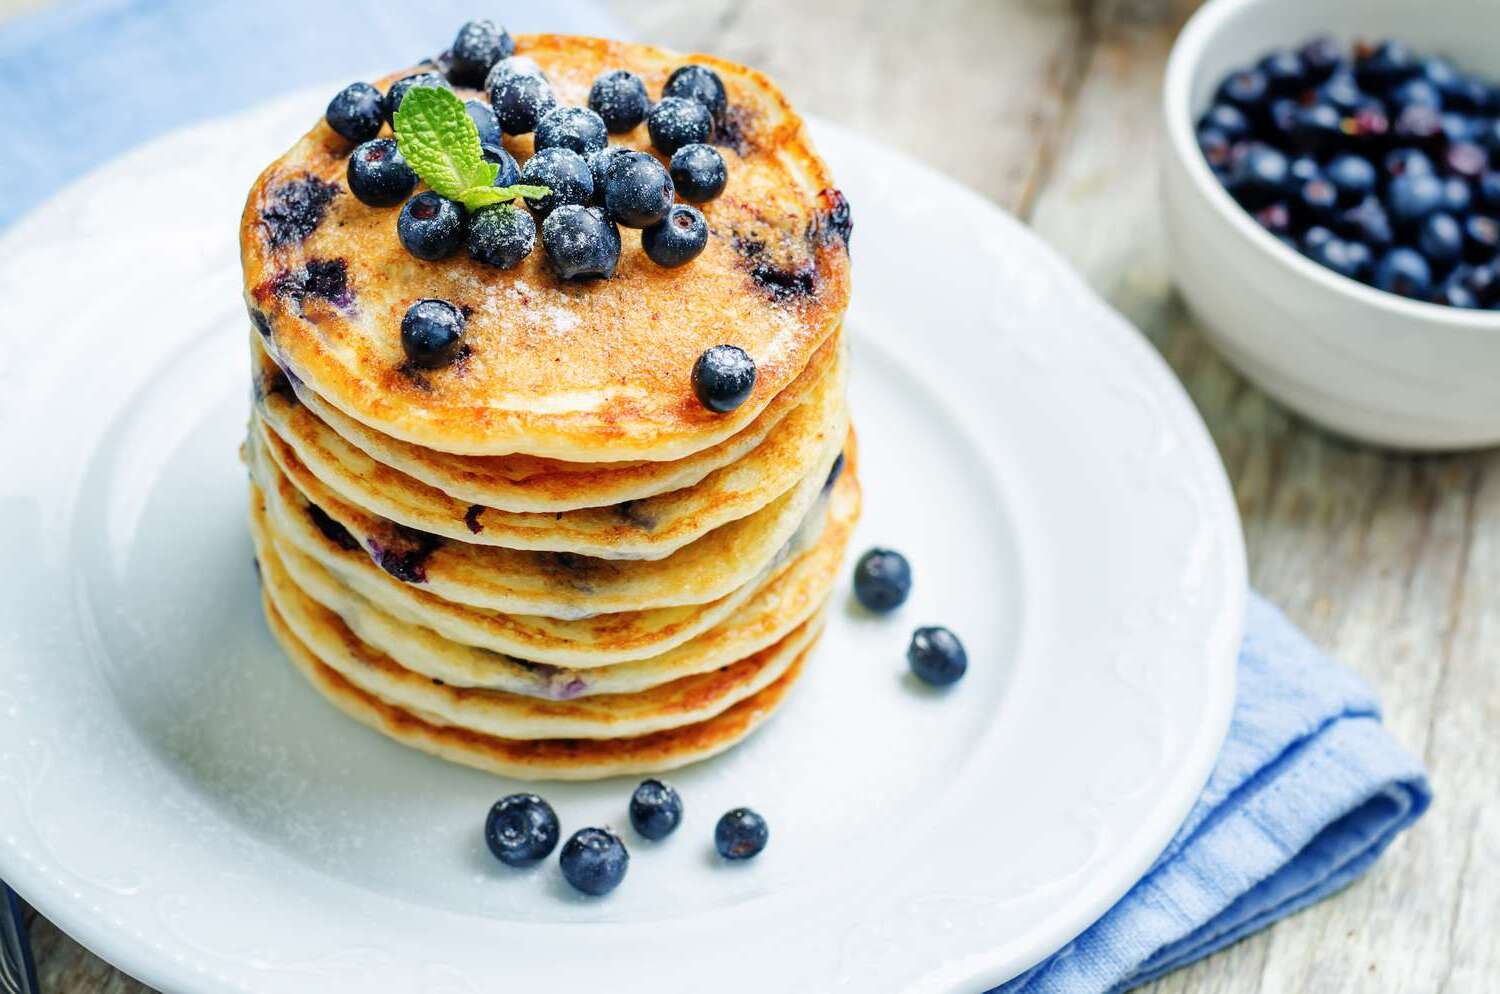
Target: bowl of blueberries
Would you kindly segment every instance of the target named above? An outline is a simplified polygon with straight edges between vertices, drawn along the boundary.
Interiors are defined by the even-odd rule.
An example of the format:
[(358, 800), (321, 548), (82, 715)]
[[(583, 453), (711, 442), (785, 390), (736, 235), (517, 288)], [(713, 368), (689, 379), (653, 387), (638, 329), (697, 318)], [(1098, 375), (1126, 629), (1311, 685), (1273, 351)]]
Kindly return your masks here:
[(1402, 0), (1211, 0), (1186, 24), (1171, 53), (1163, 91), (1167, 146), (1161, 177), (1173, 278), (1185, 300), (1227, 359), (1285, 406), (1341, 434), (1383, 446), (1415, 450), (1463, 449), (1500, 444), (1500, 47), (1500, 4), (1492, 0), (1452, 0), (1423, 4)]

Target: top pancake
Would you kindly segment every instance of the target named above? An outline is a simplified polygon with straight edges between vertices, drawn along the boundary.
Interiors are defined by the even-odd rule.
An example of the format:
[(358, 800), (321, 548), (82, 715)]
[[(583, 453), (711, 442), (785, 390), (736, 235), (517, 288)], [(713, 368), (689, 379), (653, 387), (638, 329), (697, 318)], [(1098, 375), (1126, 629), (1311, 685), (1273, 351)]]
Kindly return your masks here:
[[(724, 194), (702, 207), (712, 233), (700, 257), (677, 269), (660, 268), (644, 256), (637, 233), (625, 228), (618, 272), (610, 280), (571, 282), (556, 277), (540, 244), (515, 270), (501, 270), (471, 260), (463, 250), (440, 262), (423, 262), (405, 252), (394, 231), (399, 208), (366, 207), (349, 192), (344, 174), (352, 145), (321, 121), (256, 180), (241, 219), (241, 245), (246, 295), (252, 318), (288, 371), (349, 417), (403, 441), (446, 452), (473, 455), (526, 454), (573, 461), (676, 460), (716, 444), (744, 428), (794, 379), (837, 327), (848, 300), (847, 208), (786, 100), (764, 75), (705, 55), (678, 55), (652, 47), (579, 37), (522, 35), (516, 49), (541, 65), (562, 105), (585, 105), (590, 84), (603, 70), (623, 67), (639, 74), (655, 98), (671, 70), (690, 62), (709, 65), (723, 78), (730, 106), (714, 137), (730, 174)], [(411, 368), (400, 346), (399, 325), (408, 305), (424, 296), (446, 299), (469, 311), (463, 356), (450, 367), (430, 371)], [(737, 344), (757, 362), (757, 381), (750, 399), (730, 414), (715, 414), (698, 403), (691, 388), (690, 369), (706, 347)], [(643, 124), (610, 143), (651, 150)], [(531, 154), (532, 136), (506, 137), (507, 148), (522, 162)], [(458, 89), (465, 100), (483, 95)]]

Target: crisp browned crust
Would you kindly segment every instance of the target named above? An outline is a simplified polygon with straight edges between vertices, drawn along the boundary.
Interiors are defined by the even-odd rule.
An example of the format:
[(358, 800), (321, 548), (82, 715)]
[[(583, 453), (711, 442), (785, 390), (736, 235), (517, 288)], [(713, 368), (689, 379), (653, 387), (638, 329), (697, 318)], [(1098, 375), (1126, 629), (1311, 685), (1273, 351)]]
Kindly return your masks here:
[[(447, 452), (481, 455), (528, 454), (575, 461), (673, 460), (715, 444), (745, 427), (797, 376), (839, 323), (850, 292), (847, 247), (832, 212), (840, 199), (800, 120), (770, 81), (753, 70), (704, 55), (679, 56), (653, 47), (585, 38), (543, 35), (517, 38), (518, 52), (534, 58), (548, 74), (562, 104), (583, 105), (591, 79), (607, 68), (626, 67), (640, 74), (655, 95), (672, 69), (688, 61), (711, 64), (723, 77), (729, 97), (728, 189), (703, 209), (713, 233), (704, 255), (678, 270), (660, 269), (644, 257), (635, 232), (626, 230), (619, 272), (612, 280), (571, 285), (552, 275), (540, 246), (517, 270), (502, 271), (473, 262), (463, 252), (436, 264), (406, 254), (395, 235), (397, 208), (369, 208), (349, 194), (344, 176), (350, 145), (320, 121), (288, 153), (268, 167), (253, 186), (240, 224), (245, 290), (253, 319), (288, 370), (348, 416), (399, 439)], [(469, 309), (465, 356), (443, 371), (415, 371), (406, 365), (399, 341), (399, 321), (412, 300), (441, 297)], [(722, 342), (742, 346), (757, 360), (758, 381), (751, 399), (729, 416), (708, 412), (692, 396), (689, 371), (703, 349)], [(310, 179), (330, 195), (314, 227), (301, 239), (267, 223), (290, 186)], [(519, 160), (530, 155), (531, 138), (506, 139)], [(619, 141), (647, 149), (643, 125)]]

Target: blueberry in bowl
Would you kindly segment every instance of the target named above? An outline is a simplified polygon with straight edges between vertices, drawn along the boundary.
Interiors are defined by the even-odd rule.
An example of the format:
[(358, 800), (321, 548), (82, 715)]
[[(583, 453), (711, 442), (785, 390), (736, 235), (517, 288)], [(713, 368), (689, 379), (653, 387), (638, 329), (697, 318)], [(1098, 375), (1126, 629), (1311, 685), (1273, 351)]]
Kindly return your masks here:
[(1318, 6), (1289, 0), (1211, 0), (1186, 24), (1169, 59), (1163, 102), (1167, 138), (1161, 182), (1169, 260), (1175, 284), (1206, 334), (1238, 369), (1287, 407), (1337, 432), (1372, 443), (1410, 449), (1452, 449), (1500, 443), (1500, 409), (1485, 385), (1500, 377), (1500, 316), (1490, 282), (1496, 256), (1490, 234), (1500, 234), (1500, 162), (1486, 132), (1500, 110), (1500, 56), (1477, 40), (1500, 28), (1500, 5), (1463, 0), (1435, 9), (1388, 0), (1333, 0)]

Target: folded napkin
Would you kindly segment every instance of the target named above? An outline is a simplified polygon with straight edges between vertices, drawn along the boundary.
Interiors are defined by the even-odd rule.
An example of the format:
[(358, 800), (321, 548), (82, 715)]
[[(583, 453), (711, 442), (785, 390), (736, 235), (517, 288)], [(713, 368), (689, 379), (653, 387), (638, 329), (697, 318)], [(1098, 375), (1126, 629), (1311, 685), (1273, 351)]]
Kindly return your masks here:
[[(1000, 989), (1007, 994), (1098, 994), (1142, 983), (1203, 956), (1329, 894), (1355, 879), (1429, 804), (1430, 791), (1420, 765), (1397, 746), (1380, 726), (1376, 700), (1362, 681), (1318, 652), (1273, 607), (1254, 599), (1239, 662), (1238, 697), (1231, 732), (1205, 791), (1178, 834), (1145, 877), (1108, 913), (1062, 951)], [(240, 109), (313, 82), (353, 80), (440, 50), (477, 8), (513, 29), (625, 36), (622, 27), (588, 0), (555, 0), (543, 5), (455, 0), (348, 0), (338, 3), (268, 0), (250, 4), (203, 0), (79, 0), (0, 26), (0, 106), (6, 107), (9, 164), (0, 212), (0, 227), (73, 178), (171, 126)]]
[(1378, 703), (1370, 689), (1350, 671), (1323, 655), (1268, 602), (1252, 595), (1238, 666), (1237, 698), (1228, 737), (1204, 791), (1175, 837), (1144, 877), (1111, 910), (1057, 954), (996, 990), (1005, 994), (1102, 994), (1129, 989), (1209, 954), (1344, 887), (1361, 875), (1399, 833), (1411, 825), (1430, 804), (1431, 791), (1422, 766), (1381, 727)]

